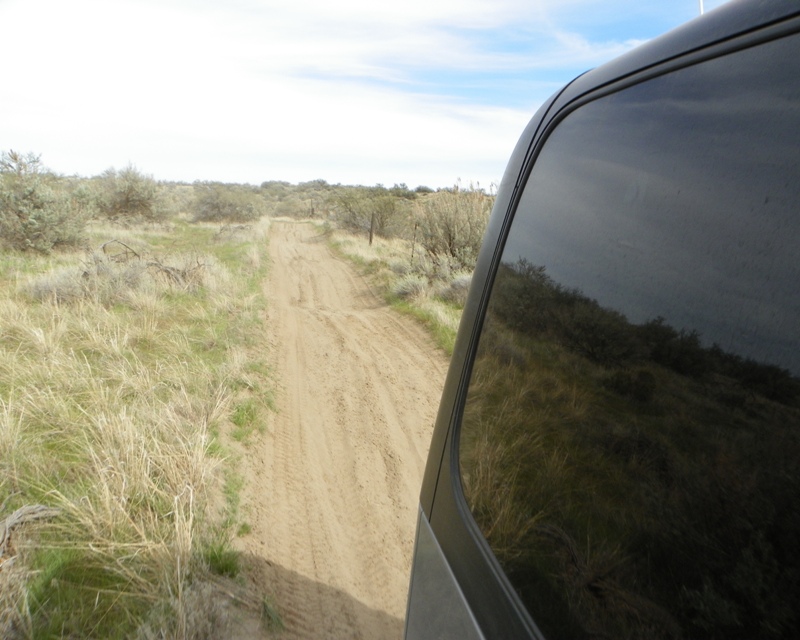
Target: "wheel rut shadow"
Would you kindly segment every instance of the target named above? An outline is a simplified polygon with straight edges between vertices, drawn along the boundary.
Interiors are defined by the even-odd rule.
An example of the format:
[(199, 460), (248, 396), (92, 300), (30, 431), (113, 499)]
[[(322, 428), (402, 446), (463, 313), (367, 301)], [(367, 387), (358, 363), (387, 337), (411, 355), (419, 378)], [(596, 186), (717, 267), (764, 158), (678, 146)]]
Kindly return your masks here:
[(308, 639), (357, 639), (370, 640), (374, 638), (397, 639), (403, 638), (404, 620), (383, 611), (370, 607), (341, 589), (333, 587), (307, 577), (251, 553), (242, 553), (241, 566), (247, 581), (262, 593), (270, 609), (277, 613), (280, 623), (270, 620), (263, 608), (259, 616), (243, 615), (233, 629), (232, 640), (248, 638), (279, 638), (283, 640)]

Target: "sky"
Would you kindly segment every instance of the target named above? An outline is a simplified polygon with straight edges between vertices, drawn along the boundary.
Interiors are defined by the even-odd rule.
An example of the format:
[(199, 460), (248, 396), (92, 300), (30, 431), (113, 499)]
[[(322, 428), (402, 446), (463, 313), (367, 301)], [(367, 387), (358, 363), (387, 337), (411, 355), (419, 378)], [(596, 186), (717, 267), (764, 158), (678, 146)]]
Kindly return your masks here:
[[(538, 107), (570, 79), (700, 15), (699, 0), (405, 0), (401, 2), (361, 0), (0, 0), (0, 40), (3, 52), (0, 76), (0, 150), (38, 153), (44, 165), (59, 174), (91, 176), (130, 165), (159, 180), (182, 181), (208, 180), (258, 184), (272, 179), (298, 183), (321, 178), (330, 183), (443, 188), (459, 181), (488, 188), (499, 182), (518, 137)], [(703, 0), (706, 13), (724, 0)]]

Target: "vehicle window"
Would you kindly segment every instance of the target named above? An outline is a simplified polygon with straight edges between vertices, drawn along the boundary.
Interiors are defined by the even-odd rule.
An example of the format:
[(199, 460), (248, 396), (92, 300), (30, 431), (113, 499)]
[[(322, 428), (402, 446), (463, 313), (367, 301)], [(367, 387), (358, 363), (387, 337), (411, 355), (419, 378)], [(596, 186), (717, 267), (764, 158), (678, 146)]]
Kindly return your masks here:
[(800, 477), (796, 468), (800, 455), (800, 174), (800, 39), (792, 37), (685, 68), (590, 102), (571, 113), (551, 132), (529, 177), (503, 251), (484, 322), (460, 426), (459, 457), (464, 498), (494, 554), (540, 629), (550, 638), (797, 637), (800, 606)]

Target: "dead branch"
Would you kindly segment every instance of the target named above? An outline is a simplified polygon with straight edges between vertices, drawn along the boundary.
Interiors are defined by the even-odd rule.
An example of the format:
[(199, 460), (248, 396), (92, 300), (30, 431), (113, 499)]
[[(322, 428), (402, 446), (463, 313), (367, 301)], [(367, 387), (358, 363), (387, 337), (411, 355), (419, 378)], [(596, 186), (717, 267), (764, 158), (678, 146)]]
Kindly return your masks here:
[(173, 282), (184, 286), (188, 283), (197, 281), (197, 273), (203, 270), (207, 265), (196, 258), (195, 265), (184, 269), (169, 266), (164, 264), (157, 260), (154, 260), (147, 263), (147, 268), (152, 268), (165, 275)]
[[(118, 261), (126, 261), (130, 259), (131, 255), (137, 258), (142, 258), (136, 251), (126, 244), (118, 240), (114, 239), (102, 244), (99, 249), (104, 253), (102, 254), (110, 255), (111, 259)], [(113, 254), (109, 254), (108, 246), (117, 244), (125, 248), (124, 250)]]
[(54, 517), (61, 513), (59, 509), (54, 508), (41, 505), (24, 505), (0, 522), (0, 558), (6, 555), (11, 538), (11, 534), (14, 528), (31, 521)]

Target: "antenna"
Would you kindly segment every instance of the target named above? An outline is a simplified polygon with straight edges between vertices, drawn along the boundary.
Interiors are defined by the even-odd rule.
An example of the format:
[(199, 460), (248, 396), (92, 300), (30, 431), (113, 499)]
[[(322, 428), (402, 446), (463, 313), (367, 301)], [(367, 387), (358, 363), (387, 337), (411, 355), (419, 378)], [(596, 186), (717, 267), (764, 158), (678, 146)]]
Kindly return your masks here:
[(703, 15), (704, 13), (704, 4), (703, 0), (699, 0), (700, 14)]

